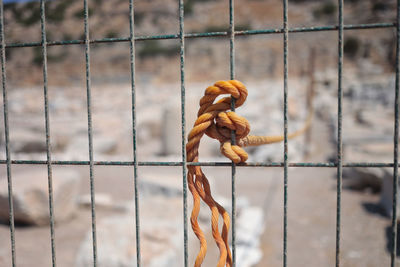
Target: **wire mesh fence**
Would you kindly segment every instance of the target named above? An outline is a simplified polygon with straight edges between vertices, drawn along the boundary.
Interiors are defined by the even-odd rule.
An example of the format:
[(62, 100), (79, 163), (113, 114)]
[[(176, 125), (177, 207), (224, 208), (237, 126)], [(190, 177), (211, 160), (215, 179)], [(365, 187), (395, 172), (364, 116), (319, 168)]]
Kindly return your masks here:
[[(344, 24), (343, 12), (344, 0), (338, 0), (338, 25), (333, 25), (318, 27), (289, 28), (288, 0), (283, 0), (283, 24), (281, 28), (254, 30), (247, 30), (235, 31), (234, 0), (229, 0), (229, 31), (215, 32), (185, 33), (184, 26), (184, 0), (177, 0), (179, 28), (176, 34), (148, 36), (136, 36), (134, 13), (135, 5), (134, 0), (129, 0), (129, 15), (130, 35), (122, 38), (113, 38), (91, 39), (89, 28), (89, 15), (88, 0), (84, 0), (84, 40), (75, 40), (47, 41), (46, 28), (45, 0), (40, 0), (41, 31), (41, 42), (7, 43), (4, 37), (4, 2), (0, 2), (0, 17), (1, 61), (6, 159), (0, 160), (0, 164), (6, 165), (8, 184), (8, 192), (12, 265), (17, 267), (17, 258), (13, 204), (13, 193), (11, 169), (13, 165), (21, 164), (46, 165), (48, 177), (49, 207), (50, 220), (52, 265), (56, 266), (57, 261), (55, 243), (56, 236), (54, 222), (52, 172), (53, 165), (88, 165), (90, 172), (91, 216), (93, 260), (93, 266), (97, 266), (96, 214), (95, 203), (95, 175), (93, 170), (95, 165), (113, 166), (133, 166), (136, 234), (136, 250), (137, 266), (142, 266), (141, 259), (141, 242), (138, 177), (138, 170), (140, 166), (182, 166), (183, 212), (183, 256), (184, 266), (189, 266), (188, 248), (187, 197), (186, 169), (187, 165), (206, 166), (231, 166), (232, 236), (232, 246), (233, 264), (236, 265), (236, 167), (279, 167), (284, 169), (283, 182), (284, 187), (283, 210), (283, 266), (287, 266), (290, 253), (288, 249), (288, 192), (288, 169), (292, 167), (316, 167), (337, 168), (336, 245), (336, 266), (341, 266), (341, 236), (342, 170), (347, 167), (393, 168), (393, 205), (391, 239), (393, 245), (391, 249), (391, 266), (395, 267), (397, 231), (398, 146), (399, 132), (399, 95), (400, 9), (400, 1), (397, 2), (397, 22), (388, 23), (353, 24), (349, 25)], [(244, 164), (213, 162), (186, 163), (185, 144), (186, 137), (185, 126), (186, 122), (185, 105), (185, 38), (208, 38), (212, 37), (225, 38), (229, 39), (229, 59), (230, 73), (226, 76), (235, 80), (235, 36), (254, 35), (266, 35), (268, 34), (281, 34), (283, 39), (283, 78), (284, 108), (283, 116), (284, 126), (284, 139), (283, 162), (251, 162)], [(343, 116), (342, 107), (343, 91), (342, 87), (343, 67), (343, 41), (344, 31), (370, 29), (396, 28), (396, 73), (395, 80), (394, 131), (393, 162), (342, 162), (342, 120)], [(289, 75), (288, 71), (289, 47), (290, 35), (308, 32), (320, 32), (322, 31), (336, 31), (338, 35), (337, 49), (338, 53), (337, 70), (337, 79), (338, 83), (337, 94), (337, 154), (335, 162), (288, 162), (288, 96), (290, 89), (288, 85)], [(137, 161), (137, 143), (135, 76), (135, 43), (147, 40), (166, 40), (177, 39), (180, 43), (181, 125), (181, 145), (182, 161)], [(131, 81), (132, 139), (133, 153), (131, 161), (94, 161), (93, 154), (92, 106), (91, 89), (90, 50), (91, 44), (102, 43), (114, 43), (125, 42), (130, 44), (130, 75)], [(49, 115), (47, 52), (48, 46), (67, 46), (69, 45), (81, 45), (85, 46), (87, 127), (88, 133), (88, 144), (89, 160), (52, 160), (50, 124)], [(40, 47), (42, 52), (45, 132), (46, 136), (46, 160), (16, 160), (11, 158), (10, 151), (7, 84), (6, 69), (6, 50), (22, 47)], [(235, 143), (235, 133), (232, 131), (232, 142)], [(234, 101), (231, 108), (234, 110)]]

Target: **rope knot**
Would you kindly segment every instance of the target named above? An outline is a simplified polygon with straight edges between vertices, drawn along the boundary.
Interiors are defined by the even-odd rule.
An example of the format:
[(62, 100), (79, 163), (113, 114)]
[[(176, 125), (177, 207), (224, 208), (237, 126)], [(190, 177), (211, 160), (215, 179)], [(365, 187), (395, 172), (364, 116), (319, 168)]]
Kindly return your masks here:
[(234, 112), (230, 111), (231, 112), (221, 112), (217, 114), (216, 121), (216, 131), (224, 138), (219, 138), (221, 145), (220, 150), (223, 155), (230, 159), (235, 163), (245, 162), (248, 158), (248, 154), (238, 145), (232, 145), (231, 140), (231, 131), (235, 131), (236, 144), (240, 144), (240, 140), (248, 135), (250, 131), (250, 127), (249, 123), (245, 118), (238, 115)]
[[(219, 140), (221, 144), (221, 153), (236, 163), (247, 161), (248, 155), (240, 146), (231, 144), (231, 131), (235, 131), (236, 135), (236, 143), (239, 144), (241, 139), (247, 136), (250, 131), (250, 126), (248, 122), (245, 118), (238, 115), (232, 111), (226, 111), (231, 109), (231, 102), (232, 96), (235, 100), (235, 107), (241, 106), (245, 101), (248, 95), (247, 90), (243, 84), (236, 80), (232, 80), (228, 81), (217, 81), (214, 85), (207, 88), (204, 95), (200, 101), (200, 108), (198, 112), (198, 118), (192, 131), (189, 135), (189, 143), (195, 135), (200, 137), (205, 133), (211, 138)], [(230, 96), (222, 98), (215, 103), (214, 102), (218, 96), (225, 94), (230, 94)], [(188, 144), (187, 148), (191, 148), (193, 144)], [(196, 138), (195, 141), (197, 142), (200, 140)]]

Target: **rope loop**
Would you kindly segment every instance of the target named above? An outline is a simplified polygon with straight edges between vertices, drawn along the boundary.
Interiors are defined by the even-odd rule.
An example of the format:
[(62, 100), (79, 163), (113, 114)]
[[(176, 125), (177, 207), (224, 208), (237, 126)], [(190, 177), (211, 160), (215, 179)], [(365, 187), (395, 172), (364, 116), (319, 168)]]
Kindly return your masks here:
[[(207, 88), (204, 95), (200, 101), (200, 106), (197, 119), (192, 130), (189, 134), (186, 148), (189, 162), (193, 161), (198, 155), (197, 150), (201, 137), (205, 134), (214, 139), (218, 140), (221, 144), (221, 153), (236, 163), (244, 162), (248, 157), (246, 152), (237, 145), (231, 146), (231, 130), (236, 131), (236, 143), (239, 143), (240, 139), (246, 137), (250, 131), (250, 127), (249, 123), (245, 118), (238, 115), (232, 111), (228, 111), (231, 107), (231, 98), (235, 98), (235, 107), (240, 107), (246, 100), (248, 93), (246, 87), (240, 82), (236, 80), (218, 81), (214, 85)], [(214, 103), (217, 97), (225, 94), (230, 94), (230, 96), (221, 99)]]

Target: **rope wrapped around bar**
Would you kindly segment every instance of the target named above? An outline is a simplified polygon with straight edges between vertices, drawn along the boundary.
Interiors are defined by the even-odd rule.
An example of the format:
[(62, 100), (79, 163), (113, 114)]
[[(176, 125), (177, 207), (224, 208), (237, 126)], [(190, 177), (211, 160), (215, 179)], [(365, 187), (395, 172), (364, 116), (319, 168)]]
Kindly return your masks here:
[[(198, 162), (200, 140), (204, 134), (219, 141), (221, 153), (236, 163), (244, 162), (248, 159), (248, 155), (242, 147), (245, 146), (255, 146), (279, 142), (283, 140), (284, 136), (248, 136), (250, 129), (249, 122), (244, 118), (231, 111), (231, 98), (235, 98), (235, 107), (241, 106), (246, 100), (248, 93), (246, 88), (240, 81), (234, 80), (228, 81), (218, 81), (214, 85), (207, 88), (204, 95), (200, 101), (200, 107), (198, 113), (198, 117), (194, 124), (193, 128), (189, 134), (186, 147), (187, 159), (188, 162)], [(195, 261), (195, 267), (200, 267), (205, 257), (207, 250), (207, 244), (205, 236), (198, 223), (198, 217), (200, 209), (200, 198), (210, 207), (212, 215), (211, 220), (212, 234), (219, 249), (220, 255), (217, 267), (232, 267), (232, 258), (228, 240), (228, 233), (230, 225), (230, 217), (226, 210), (219, 204), (212, 197), (209, 183), (200, 166), (188, 166), (188, 185), (193, 197), (193, 209), (191, 215), (191, 222), (192, 228), (200, 243), (200, 250)], [(313, 110), (311, 105), (308, 117), (303, 128), (287, 136), (292, 138), (302, 134), (310, 127), (312, 118)], [(232, 145), (231, 138), (231, 131), (236, 131), (236, 145)], [(221, 233), (218, 224), (220, 215), (224, 221)], [(217, 97), (226, 94), (231, 95), (223, 98), (214, 103)]]

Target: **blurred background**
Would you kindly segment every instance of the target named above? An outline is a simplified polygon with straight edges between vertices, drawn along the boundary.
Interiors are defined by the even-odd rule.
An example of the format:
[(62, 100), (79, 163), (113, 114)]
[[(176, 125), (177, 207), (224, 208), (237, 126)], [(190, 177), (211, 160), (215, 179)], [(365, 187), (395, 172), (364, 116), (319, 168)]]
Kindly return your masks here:
[[(343, 105), (343, 162), (393, 162), (393, 151), (396, 38), (394, 27), (358, 30), (346, 30), (344, 34)], [(314, 107), (313, 123), (305, 134), (289, 141), (289, 162), (336, 162), (337, 140), (337, 81), (338, 31), (289, 33), (289, 133), (304, 126), (311, 101)], [(181, 132), (179, 39), (136, 41), (136, 72), (137, 156), (139, 161), (181, 161)], [(342, 202), (342, 266), (389, 266), (391, 246), (392, 168), (344, 168)], [(94, 161), (132, 161), (132, 116), (129, 43), (124, 42), (90, 44), (90, 55)], [(288, 265), (293, 266), (329, 266), (335, 263), (336, 168), (289, 168)], [(239, 167), (237, 171), (237, 267), (282, 266), (283, 220), (283, 168)], [(85, 45), (48, 46), (48, 83), (52, 160), (89, 160), (85, 64)], [(142, 258), (142, 266), (183, 266), (183, 228), (182, 167), (142, 166), (138, 168)], [(252, 135), (283, 135), (283, 34), (235, 36), (236, 78), (245, 84), (249, 92), (247, 102), (236, 111), (250, 121)], [(45, 120), (43, 95), (42, 50), (38, 47), (6, 48), (6, 65), (11, 159), (46, 160)], [(136, 266), (133, 166), (94, 166), (96, 202), (98, 266)], [(56, 255), (58, 266), (92, 266), (92, 253), (89, 166), (57, 166), (53, 168)], [(16, 251), (18, 266), (51, 266), (51, 258), (46, 165), (12, 165), (16, 230)], [(225, 37), (185, 39), (186, 131), (190, 131), (197, 114), (198, 102), (206, 87), (218, 80), (229, 80), (229, 39)], [(89, 39), (129, 38), (129, 0), (89, 0)], [(46, 33), (48, 42), (85, 39), (83, 0), (53, 0), (46, 3)], [(178, 0), (135, 0), (135, 36), (178, 34)], [(39, 1), (9, 1), (4, 1), (5, 39), (7, 44), (41, 42)], [(229, 29), (229, 0), (185, 0), (185, 33), (224, 32)], [(283, 22), (282, 0), (235, 0), (235, 30), (281, 29)], [(289, 0), (289, 28), (338, 25), (337, 2), (329, 0)], [(345, 0), (344, 24), (395, 23), (396, 0)], [(8, 221), (8, 196), (5, 164), (0, 164), (0, 256), (0, 266), (11, 266), (11, 248)], [(231, 207), (230, 167), (204, 167), (215, 197), (230, 211)], [(283, 162), (283, 143), (249, 148), (249, 162)], [(209, 241), (209, 251), (204, 266), (216, 266), (218, 252), (211, 236), (209, 209), (203, 205), (200, 221)], [(219, 154), (219, 142), (205, 137), (200, 146), (200, 161), (228, 162)], [(198, 243), (189, 226), (189, 262), (193, 263), (198, 250)], [(1, 115), (0, 159), (5, 161), (4, 124)], [(189, 194), (188, 203), (190, 213), (192, 202)]]

